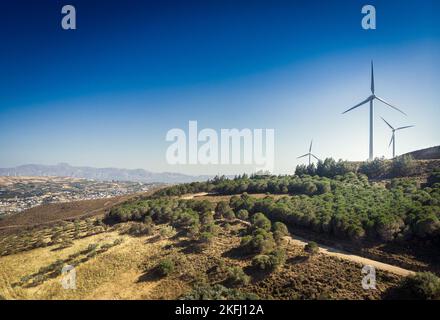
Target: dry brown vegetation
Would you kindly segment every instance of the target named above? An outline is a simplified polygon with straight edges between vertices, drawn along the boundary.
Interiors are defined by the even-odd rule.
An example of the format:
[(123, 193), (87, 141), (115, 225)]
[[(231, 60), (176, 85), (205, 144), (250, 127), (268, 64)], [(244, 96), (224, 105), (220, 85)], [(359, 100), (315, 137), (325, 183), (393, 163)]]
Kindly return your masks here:
[(58, 203), (41, 205), (24, 211), (20, 213), (7, 216), (0, 220), (0, 235), (13, 234), (20, 230), (26, 229), (31, 230), (37, 227), (49, 226), (64, 221), (72, 221), (76, 219), (102, 215), (110, 208), (118, 204), (142, 195), (147, 196), (158, 189), (154, 189), (150, 191), (140, 194), (134, 194), (102, 199), (86, 200), (75, 201), (66, 203)]
[[(79, 221), (82, 236), (71, 238), (72, 244), (67, 247), (62, 247), (58, 244), (50, 244), (44, 247), (23, 251), (19, 253), (0, 257), (0, 294), (8, 299), (175, 299), (190, 293), (193, 287), (201, 283), (226, 285), (227, 269), (233, 266), (241, 267), (250, 277), (251, 281), (238, 289), (243, 292), (253, 293), (264, 299), (379, 299), (400, 280), (398, 276), (378, 271), (377, 290), (364, 290), (361, 286), (361, 266), (356, 264), (320, 254), (310, 257), (305, 254), (301, 246), (287, 246), (287, 262), (282, 268), (270, 274), (263, 274), (255, 271), (251, 265), (252, 257), (237, 255), (236, 250), (240, 243), (239, 233), (247, 226), (241, 223), (226, 225), (224, 221), (216, 221), (223, 227), (212, 243), (200, 250), (194, 244), (194, 240), (174, 232), (165, 236), (160, 236), (163, 225), (155, 226), (153, 234), (149, 236), (134, 237), (124, 233), (130, 223), (120, 224), (96, 234), (86, 235), (96, 227), (96, 222), (90, 219)], [(62, 289), (59, 271), (64, 264), (76, 264), (77, 280), (77, 290)], [(175, 265), (174, 271), (167, 277), (160, 277), (156, 272), (156, 265), (164, 259), (170, 259)], [(33, 235), (39, 237), (56, 233), (59, 227), (52, 227)], [(15, 235), (13, 241), (20, 242), (31, 235)], [(74, 227), (70, 223), (64, 226), (70, 236)]]

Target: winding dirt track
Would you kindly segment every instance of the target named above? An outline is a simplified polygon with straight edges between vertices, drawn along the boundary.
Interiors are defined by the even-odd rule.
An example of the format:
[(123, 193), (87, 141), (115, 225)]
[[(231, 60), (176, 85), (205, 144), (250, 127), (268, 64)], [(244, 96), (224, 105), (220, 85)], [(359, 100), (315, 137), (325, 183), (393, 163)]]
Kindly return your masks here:
[[(380, 262), (380, 261), (369, 259), (361, 256), (355, 255), (345, 251), (331, 247), (320, 244), (318, 244), (319, 248), (319, 252), (323, 254), (340, 258), (346, 260), (364, 265), (369, 265), (374, 267), (377, 269), (382, 270), (402, 276), (406, 276), (416, 273), (413, 271), (396, 266)], [(310, 241), (306, 239), (299, 237), (295, 236), (295, 238), (288, 236), (285, 237), (289, 244), (291, 244), (304, 247)], [(190, 199), (207, 195), (209, 193), (198, 193), (196, 194), (189, 194), (181, 197), (183, 199)], [(247, 225), (249, 225), (249, 222), (239, 219), (235, 219)]]
[[(416, 273), (413, 271), (405, 269), (392, 265), (384, 263), (374, 260), (366, 258), (343, 251), (338, 249), (323, 245), (318, 244), (320, 253), (336, 257), (347, 260), (364, 265), (369, 265), (374, 267), (377, 269), (386, 271), (402, 276), (406, 276)], [(292, 238), (291, 236), (286, 237), (289, 244), (291, 244), (304, 247), (308, 242), (307, 240), (299, 237)]]

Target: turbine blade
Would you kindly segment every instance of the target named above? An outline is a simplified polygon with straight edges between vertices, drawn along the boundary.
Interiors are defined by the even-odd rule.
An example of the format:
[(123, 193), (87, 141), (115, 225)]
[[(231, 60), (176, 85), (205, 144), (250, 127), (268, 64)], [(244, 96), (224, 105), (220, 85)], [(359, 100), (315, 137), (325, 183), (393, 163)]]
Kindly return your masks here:
[(297, 157), (297, 159), (305, 157), (309, 155), (310, 154), (307, 154)]
[(320, 161), (320, 159), (315, 156), (316, 155), (311, 154), (316, 160)]
[(382, 116), (381, 118), (393, 131), (394, 129)]
[(394, 133), (392, 136), (388, 147), (390, 147), (394, 139)]
[(311, 152), (312, 148), (313, 141), (312, 139), (310, 145), (309, 150), (309, 154)]
[(414, 125), (409, 125), (411, 126), (406, 126), (397, 128), (396, 131), (399, 130), (409, 128), (414, 127)]
[(374, 83), (374, 74), (373, 61), (371, 61), (371, 91), (374, 95), (375, 90)]
[(364, 104), (368, 102), (373, 98), (369, 97), (368, 98), (358, 104), (351, 108), (343, 112), (342, 114), (344, 114)]
[(375, 98), (387, 105), (396, 110), (400, 112), (405, 115), (407, 115), (406, 113), (394, 106), (382, 99), (382, 98), (375, 96)]

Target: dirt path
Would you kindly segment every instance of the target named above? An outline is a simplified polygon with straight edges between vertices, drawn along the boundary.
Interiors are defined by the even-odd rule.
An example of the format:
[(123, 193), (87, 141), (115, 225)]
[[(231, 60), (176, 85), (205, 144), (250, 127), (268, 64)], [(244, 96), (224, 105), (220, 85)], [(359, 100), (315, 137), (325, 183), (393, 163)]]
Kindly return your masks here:
[(208, 193), (206, 192), (200, 192), (202, 193), (191, 194), (185, 195), (181, 197), (181, 199), (188, 200), (192, 199), (196, 197), (199, 197), (208, 195)]
[[(392, 265), (384, 263), (374, 260), (366, 258), (343, 251), (338, 249), (323, 245), (318, 244), (320, 253), (336, 257), (347, 260), (364, 265), (371, 265), (377, 269), (386, 271), (402, 276), (406, 276), (416, 273), (413, 271), (405, 269)], [(291, 236), (286, 237), (287, 241), (291, 244), (304, 247), (308, 242), (307, 240), (299, 237), (292, 238)]]

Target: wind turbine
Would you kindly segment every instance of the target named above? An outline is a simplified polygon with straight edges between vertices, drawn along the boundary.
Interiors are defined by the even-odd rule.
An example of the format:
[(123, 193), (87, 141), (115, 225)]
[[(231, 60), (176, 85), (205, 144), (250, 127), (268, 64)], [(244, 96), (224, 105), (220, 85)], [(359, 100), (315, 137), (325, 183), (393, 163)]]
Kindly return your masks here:
[(393, 144), (393, 158), (395, 158), (395, 133), (396, 131), (412, 127), (414, 127), (414, 125), (407, 126), (396, 128), (395, 128), (388, 123), (385, 119), (381, 117), (384, 122), (389, 126), (392, 131), (392, 136), (389, 145), (390, 146), (392, 142)]
[(373, 60), (371, 62), (371, 95), (363, 101), (351, 108), (343, 112), (343, 114), (344, 114), (354, 109), (355, 109), (368, 102), (370, 103), (370, 126), (369, 149), (369, 158), (370, 162), (374, 158), (373, 153), (373, 138), (374, 116), (374, 100), (376, 99), (387, 105), (392, 108), (406, 115), (403, 111), (394, 106), (387, 102), (383, 99), (375, 95), (374, 78)]
[(309, 167), (311, 164), (311, 158), (312, 156), (319, 161), (319, 160), (316, 156), (311, 153), (313, 141), (313, 139), (310, 144), (309, 151), (308, 153), (298, 157), (297, 159), (302, 158), (308, 156), (309, 162)]

